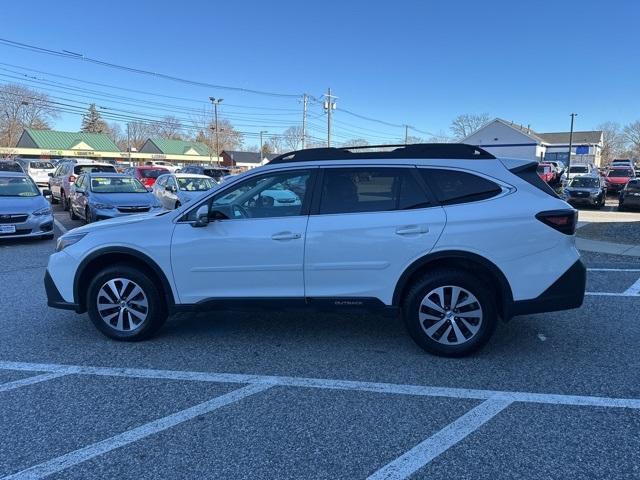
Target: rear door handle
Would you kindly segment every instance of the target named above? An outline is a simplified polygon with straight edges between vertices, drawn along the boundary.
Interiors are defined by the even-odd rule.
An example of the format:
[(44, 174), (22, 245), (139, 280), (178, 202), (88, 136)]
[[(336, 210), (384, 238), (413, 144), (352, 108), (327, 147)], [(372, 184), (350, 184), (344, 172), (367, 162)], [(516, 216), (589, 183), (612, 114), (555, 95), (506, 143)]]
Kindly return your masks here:
[(407, 225), (409, 226), (398, 227), (395, 233), (398, 235), (412, 235), (428, 233), (428, 227), (419, 225)]
[(271, 236), (272, 239), (277, 241), (290, 240), (298, 239), (302, 238), (300, 233), (296, 233), (290, 232), (286, 231), (288, 232), (282, 232), (276, 233)]

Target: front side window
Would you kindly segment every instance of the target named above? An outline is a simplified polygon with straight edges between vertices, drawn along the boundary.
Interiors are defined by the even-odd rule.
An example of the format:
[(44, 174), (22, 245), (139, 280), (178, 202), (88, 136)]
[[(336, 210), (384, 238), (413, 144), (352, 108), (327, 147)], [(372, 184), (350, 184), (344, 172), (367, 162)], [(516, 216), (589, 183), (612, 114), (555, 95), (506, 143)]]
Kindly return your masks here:
[(430, 203), (424, 191), (412, 174), (411, 169), (407, 168), (386, 168), (365, 167), (361, 168), (328, 168), (324, 172), (319, 214), (354, 213), (402, 210), (429, 207)]
[(502, 192), (502, 188), (497, 184), (491, 181), (473, 174), (461, 171), (441, 169), (431, 169), (425, 168), (419, 170), (421, 174), (427, 183), (432, 189), (437, 199), (441, 204), (446, 205), (473, 202), (487, 199), (496, 196)]

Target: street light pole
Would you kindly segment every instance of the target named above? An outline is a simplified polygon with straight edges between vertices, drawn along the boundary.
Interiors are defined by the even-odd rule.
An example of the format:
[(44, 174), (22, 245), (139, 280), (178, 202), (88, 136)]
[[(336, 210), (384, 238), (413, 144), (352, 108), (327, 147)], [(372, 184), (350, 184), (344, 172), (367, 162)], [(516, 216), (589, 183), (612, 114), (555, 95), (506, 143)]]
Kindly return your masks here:
[[(570, 114), (571, 118), (570, 134), (569, 139), (569, 148), (567, 164), (567, 172), (569, 172), (570, 166), (571, 166), (572, 144), (573, 137), (574, 119), (577, 115), (577, 113), (572, 113)], [(567, 177), (568, 177), (569, 173), (567, 173)]]
[(263, 134), (269, 133), (266, 131), (260, 131), (260, 144), (259, 159), (259, 163), (262, 164), (263, 159), (264, 161), (263, 144)]
[(218, 111), (217, 106), (224, 100), (221, 98), (208, 97), (212, 103), (214, 107), (215, 127), (215, 139), (216, 147), (215, 151), (216, 155), (216, 163), (219, 164), (219, 139), (218, 116)]
[(335, 97), (331, 93), (331, 88), (328, 88), (328, 92), (325, 95), (324, 108), (327, 113), (327, 147), (331, 147), (331, 130), (332, 126), (331, 122), (332, 118), (332, 111), (336, 109), (336, 104), (333, 100)]

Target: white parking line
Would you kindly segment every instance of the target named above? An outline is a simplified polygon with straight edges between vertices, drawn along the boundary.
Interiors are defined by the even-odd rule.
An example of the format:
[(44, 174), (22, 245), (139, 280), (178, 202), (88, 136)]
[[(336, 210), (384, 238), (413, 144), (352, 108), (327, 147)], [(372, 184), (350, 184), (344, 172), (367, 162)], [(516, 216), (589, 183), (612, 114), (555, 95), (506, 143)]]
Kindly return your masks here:
[(186, 409), (150, 422), (112, 437), (76, 450), (8, 476), (3, 477), (2, 480), (14, 480), (39, 479), (61, 471), (75, 465), (165, 430), (204, 414), (208, 413), (257, 393), (263, 392), (272, 386), (267, 384), (254, 384), (246, 386)]
[(627, 291), (619, 293), (613, 292), (585, 292), (585, 295), (590, 296), (597, 296), (618, 297), (640, 297), (640, 292), (630, 293), (629, 292), (629, 288)]
[(425, 466), (438, 456), (465, 438), (483, 425), (511, 404), (511, 401), (489, 399), (474, 408), (430, 437), (423, 441), (401, 456), (386, 465), (368, 477), (368, 480), (398, 480), (407, 478), (414, 473)]
[(68, 229), (58, 220), (54, 218), (54, 223), (59, 230), (64, 234), (67, 233)]
[(596, 272), (640, 272), (640, 268), (588, 268), (587, 271)]
[(30, 385), (42, 382), (61, 377), (67, 375), (66, 373), (58, 372), (53, 372), (29, 377), (1, 384), (0, 385), (0, 392), (3, 392)]
[(55, 372), (71, 374), (109, 376), (132, 378), (142, 378), (213, 382), (218, 383), (237, 383), (262, 385), (361, 391), (393, 394), (486, 400), (491, 399), (515, 402), (595, 407), (640, 409), (640, 399), (619, 398), (573, 395), (457, 388), (342, 380), (294, 377), (182, 371), (127, 368), (119, 368), (54, 364), (46, 364), (0, 361), (0, 369), (28, 371)]

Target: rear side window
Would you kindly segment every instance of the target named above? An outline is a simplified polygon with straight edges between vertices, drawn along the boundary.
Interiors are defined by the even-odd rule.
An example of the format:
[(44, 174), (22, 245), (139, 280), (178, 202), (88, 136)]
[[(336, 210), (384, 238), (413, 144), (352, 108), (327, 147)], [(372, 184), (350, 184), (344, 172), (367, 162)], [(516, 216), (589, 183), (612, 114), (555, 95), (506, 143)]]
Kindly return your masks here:
[(510, 169), (511, 173), (512, 173), (531, 185), (552, 196), (557, 198), (558, 196), (552, 188), (547, 183), (543, 181), (537, 173), (537, 162), (532, 162), (521, 166)]
[(334, 168), (325, 170), (324, 174), (319, 212), (321, 214), (350, 213), (400, 210), (429, 207), (430, 203), (425, 193), (408, 168)]
[[(460, 171), (441, 169), (432, 169), (422, 168), (418, 170), (427, 183), (431, 188), (436, 198), (441, 204), (446, 205), (471, 202), (483, 200), (494, 197), (502, 192), (502, 188), (497, 184), (491, 181), (473, 174)], [(534, 174), (538, 177), (534, 168)]]
[(54, 165), (49, 162), (30, 162), (29, 164), (29, 168), (36, 169), (50, 169), (55, 168), (52, 166)]
[(77, 175), (83, 173), (117, 173), (114, 167), (110, 165), (76, 165), (74, 168), (74, 173)]

